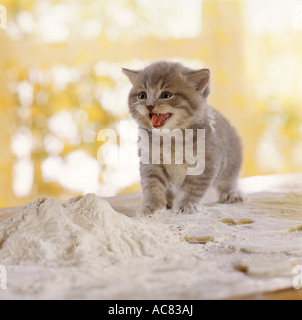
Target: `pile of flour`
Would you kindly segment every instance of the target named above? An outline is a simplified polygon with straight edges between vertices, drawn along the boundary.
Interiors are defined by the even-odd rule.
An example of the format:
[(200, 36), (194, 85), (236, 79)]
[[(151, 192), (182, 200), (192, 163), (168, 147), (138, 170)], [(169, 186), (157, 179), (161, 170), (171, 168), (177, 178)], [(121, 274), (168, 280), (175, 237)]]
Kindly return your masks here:
[(34, 202), (27, 204), (23, 211), (0, 224), (0, 260), (2, 264), (31, 264), (55, 267), (70, 266), (77, 266), (88, 262), (100, 264), (106, 266), (122, 262), (135, 257), (150, 257), (167, 254), (171, 247), (184, 245), (176, 234), (171, 232), (168, 226), (163, 224), (146, 224), (114, 211), (107, 201), (92, 194), (82, 197), (73, 198), (66, 202), (60, 202), (54, 199), (41, 198)]

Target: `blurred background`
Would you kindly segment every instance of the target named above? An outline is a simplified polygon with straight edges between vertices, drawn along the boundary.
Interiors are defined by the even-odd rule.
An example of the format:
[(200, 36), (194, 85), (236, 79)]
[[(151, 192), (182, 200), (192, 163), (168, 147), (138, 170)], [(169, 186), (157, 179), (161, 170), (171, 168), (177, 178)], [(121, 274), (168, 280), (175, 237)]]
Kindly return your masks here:
[[(130, 86), (120, 67), (141, 68), (153, 61), (161, 59), (177, 59), (194, 68), (206, 67), (212, 70), (212, 89), (209, 101), (231, 120), (243, 139), (245, 159), (241, 177), (276, 173), (299, 172), (302, 168), (302, 0), (89, 0), (1, 0), (0, 4), (7, 9), (7, 28), (0, 28), (0, 207), (13, 206), (25, 203), (41, 196), (65, 199), (74, 195), (92, 192), (104, 197), (140, 190), (137, 160), (123, 166), (113, 163), (102, 164), (96, 159), (101, 142), (97, 140), (98, 132), (106, 127), (118, 130), (121, 121), (134, 133), (137, 127), (128, 115), (127, 96)], [(2, 6), (0, 26), (5, 25)], [(119, 142), (128, 137), (120, 135)], [(130, 141), (135, 147), (135, 139)]]

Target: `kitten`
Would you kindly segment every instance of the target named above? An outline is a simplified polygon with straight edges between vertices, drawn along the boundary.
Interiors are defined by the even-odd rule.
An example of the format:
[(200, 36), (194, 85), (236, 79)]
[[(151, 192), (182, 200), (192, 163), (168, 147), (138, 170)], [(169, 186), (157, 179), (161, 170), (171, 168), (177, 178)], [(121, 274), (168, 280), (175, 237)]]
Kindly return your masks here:
[[(201, 174), (188, 175), (188, 169), (191, 165), (184, 160), (184, 164), (164, 164), (162, 160), (162, 152), (160, 164), (145, 164), (141, 162), (140, 166), (141, 182), (144, 198), (141, 214), (148, 215), (167, 208), (173, 208), (182, 213), (193, 213), (199, 211), (201, 201), (211, 187), (216, 187), (220, 195), (220, 202), (225, 203), (243, 202), (243, 197), (236, 187), (242, 161), (241, 141), (235, 130), (230, 124), (218, 111), (208, 104), (210, 69), (192, 70), (179, 63), (160, 61), (154, 63), (142, 70), (135, 71), (127, 69), (123, 69), (133, 86), (129, 94), (128, 102), (131, 115), (137, 121), (139, 128), (146, 131), (152, 141), (152, 132), (166, 129), (170, 130), (179, 129), (184, 133), (186, 129), (194, 129), (194, 150), (196, 155), (197, 129), (205, 129), (205, 170)], [(172, 142), (172, 156), (175, 155), (176, 149)], [(145, 148), (151, 148), (151, 144), (146, 144)]]

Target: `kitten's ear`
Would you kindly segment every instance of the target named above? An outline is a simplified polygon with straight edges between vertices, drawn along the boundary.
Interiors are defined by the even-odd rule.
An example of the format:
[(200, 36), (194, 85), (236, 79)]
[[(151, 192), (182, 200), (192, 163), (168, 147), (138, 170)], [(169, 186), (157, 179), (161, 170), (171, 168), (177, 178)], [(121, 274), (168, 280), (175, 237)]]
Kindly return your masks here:
[(195, 86), (196, 91), (200, 91), (203, 96), (206, 97), (209, 95), (209, 90), (210, 74), (210, 70), (208, 69), (200, 69), (200, 70), (187, 74), (186, 73), (186, 78), (190, 85), (191, 84), (194, 88)]
[(128, 77), (132, 84), (133, 85), (139, 80), (140, 76), (140, 71), (130, 70), (131, 69), (122, 68), (123, 73)]

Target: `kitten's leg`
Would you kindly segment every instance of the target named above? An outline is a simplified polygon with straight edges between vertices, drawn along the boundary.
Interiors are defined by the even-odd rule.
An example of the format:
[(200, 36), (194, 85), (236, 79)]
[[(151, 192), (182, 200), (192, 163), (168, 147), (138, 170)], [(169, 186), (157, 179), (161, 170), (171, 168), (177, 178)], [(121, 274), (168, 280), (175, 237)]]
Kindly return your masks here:
[(141, 215), (148, 215), (153, 214), (162, 210), (166, 209), (166, 203), (167, 205), (166, 197), (166, 193), (168, 185), (168, 181), (166, 176), (162, 167), (158, 165), (141, 165), (141, 181), (144, 197), (144, 202), (142, 207), (139, 213)]
[(230, 181), (221, 182), (217, 187), (217, 188), (220, 193), (219, 203), (232, 203), (245, 202), (246, 200), (243, 194), (238, 190), (237, 185), (237, 175), (236, 178), (234, 178)]
[(188, 213), (188, 214), (192, 213), (203, 212), (204, 209), (201, 203), (202, 200), (212, 185), (214, 180), (215, 175), (208, 175), (204, 176), (187, 176), (181, 188), (183, 194), (178, 205), (178, 212), (183, 214), (184, 213)]
[(169, 188), (168, 189), (166, 192), (166, 202), (167, 200), (166, 208), (168, 209), (172, 209), (173, 205), (174, 195), (173, 191)]

